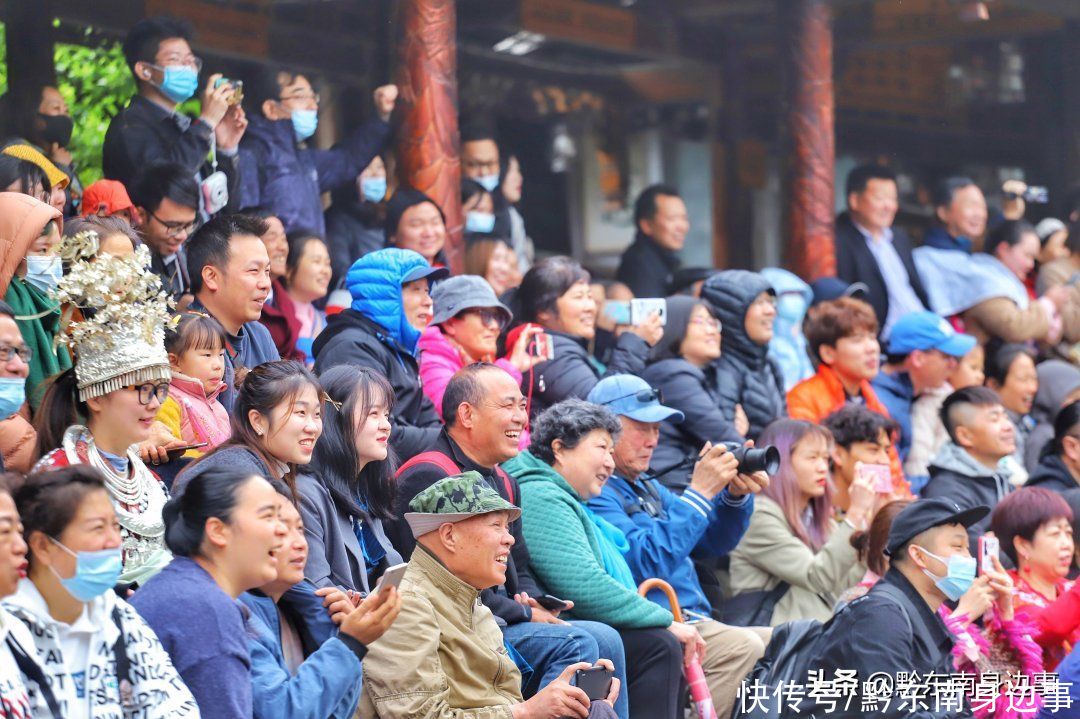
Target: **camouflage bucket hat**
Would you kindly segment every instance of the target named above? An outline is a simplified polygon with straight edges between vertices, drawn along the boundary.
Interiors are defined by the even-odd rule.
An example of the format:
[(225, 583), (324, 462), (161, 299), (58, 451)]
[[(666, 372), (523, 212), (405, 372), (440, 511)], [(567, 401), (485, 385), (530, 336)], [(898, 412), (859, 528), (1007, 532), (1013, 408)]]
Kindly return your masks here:
[(444, 478), (417, 494), (409, 503), (410, 511), (404, 515), (415, 537), (420, 537), (446, 523), (454, 523), (479, 515), (500, 511), (509, 512), (511, 522), (521, 516), (521, 510), (500, 496), (497, 491), (490, 487), (478, 472), (469, 471)]

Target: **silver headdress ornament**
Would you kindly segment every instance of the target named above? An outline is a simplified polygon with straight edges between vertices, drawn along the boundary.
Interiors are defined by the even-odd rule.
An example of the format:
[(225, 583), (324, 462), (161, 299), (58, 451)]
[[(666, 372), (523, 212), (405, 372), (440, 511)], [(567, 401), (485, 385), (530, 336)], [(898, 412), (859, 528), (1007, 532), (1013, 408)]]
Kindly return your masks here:
[[(139, 246), (131, 257), (97, 256), (98, 235), (90, 229), (64, 241), (59, 252), (69, 264), (69, 268), (50, 295), (52, 299), (68, 307), (64, 319), (69, 317), (73, 307), (82, 310), (83, 318), (71, 323), (67, 339), (76, 356), (75, 369), (80, 401), (101, 396), (131, 385), (171, 378), (168, 357), (164, 347), (164, 327), (171, 322), (172, 298), (162, 291), (160, 278), (149, 270), (150, 254), (146, 246)], [(59, 332), (56, 339), (63, 342), (64, 332)]]

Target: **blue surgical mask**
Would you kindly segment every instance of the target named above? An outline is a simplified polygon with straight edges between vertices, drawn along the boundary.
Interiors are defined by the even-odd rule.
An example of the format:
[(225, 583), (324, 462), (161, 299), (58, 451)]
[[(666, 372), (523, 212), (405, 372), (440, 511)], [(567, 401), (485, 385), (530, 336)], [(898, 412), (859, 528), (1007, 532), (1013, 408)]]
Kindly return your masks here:
[(930, 552), (922, 547), (918, 547), (921, 551), (945, 564), (947, 568), (947, 573), (945, 577), (939, 577), (924, 568), (923, 572), (934, 581), (936, 586), (952, 601), (957, 601), (970, 588), (976, 577), (977, 569), (977, 563), (974, 557), (959, 555), (952, 555), (946, 559)]
[(473, 179), (487, 191), (492, 192), (498, 187), (500, 180), (500, 176), (499, 172), (494, 174), (480, 176)]
[(303, 141), (314, 135), (318, 125), (318, 115), (316, 110), (296, 110), (291, 113), (291, 120), (297, 141)]
[(471, 211), (466, 214), (465, 231), (469, 233), (489, 234), (493, 231), (495, 223), (495, 214)]
[(118, 581), (123, 568), (122, 553), (120, 547), (95, 551), (86, 551), (74, 552), (50, 536), (50, 540), (76, 558), (76, 571), (73, 577), (63, 578), (50, 567), (64, 588), (76, 599), (82, 602), (88, 602), (114, 588)]
[(16, 413), (25, 402), (25, 386), (26, 382), (25, 378), (15, 377), (2, 377), (0, 380), (0, 419), (6, 419)]
[(182, 103), (193, 96), (198, 86), (198, 71), (188, 65), (170, 65), (163, 68), (163, 80), (159, 88), (171, 101), (178, 103)]
[(383, 177), (377, 177), (361, 178), (360, 185), (361, 194), (364, 200), (375, 203), (380, 202), (385, 198), (387, 190), (387, 180), (385, 176)]
[(24, 280), (46, 294), (57, 286), (62, 274), (62, 262), (60, 257), (56, 255), (30, 255), (25, 258), (27, 267), (27, 271)]

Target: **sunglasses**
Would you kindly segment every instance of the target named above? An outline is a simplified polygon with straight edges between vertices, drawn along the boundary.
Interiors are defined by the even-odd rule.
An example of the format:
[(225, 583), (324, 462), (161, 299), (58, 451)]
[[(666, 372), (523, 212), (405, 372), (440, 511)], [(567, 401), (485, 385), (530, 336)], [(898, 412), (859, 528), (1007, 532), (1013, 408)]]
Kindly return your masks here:
[(647, 404), (655, 401), (662, 404), (662, 394), (659, 389), (649, 389), (641, 390), (635, 393), (618, 397), (601, 403), (605, 405), (613, 404), (622, 400), (630, 398), (635, 398), (640, 404)]

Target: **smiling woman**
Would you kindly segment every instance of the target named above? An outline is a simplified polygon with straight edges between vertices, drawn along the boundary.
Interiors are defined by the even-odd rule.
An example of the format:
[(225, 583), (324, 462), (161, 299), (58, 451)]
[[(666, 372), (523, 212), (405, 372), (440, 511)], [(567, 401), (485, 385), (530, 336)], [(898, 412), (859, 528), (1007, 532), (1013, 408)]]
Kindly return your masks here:
[(159, 636), (174, 665), (201, 706), (215, 708), (218, 716), (253, 716), (249, 650), (247, 645), (244, 612), (235, 600), (243, 592), (275, 580), (278, 574), (277, 554), (284, 549), (287, 530), (280, 516), (280, 495), (265, 478), (243, 471), (216, 469), (193, 478), (183, 494), (171, 499), (165, 510), (166, 540), (175, 557), (169, 565), (135, 594), (132, 603)]
[(179, 496), (193, 479), (208, 471), (223, 469), (242, 471), (269, 479), (284, 480), (295, 496), (295, 467), (310, 463), (316, 442), (322, 432), (322, 410), (324, 395), (317, 379), (306, 367), (294, 361), (280, 360), (259, 365), (248, 372), (241, 382), (231, 419), (231, 438), (183, 470), (177, 477), (172, 491)]

